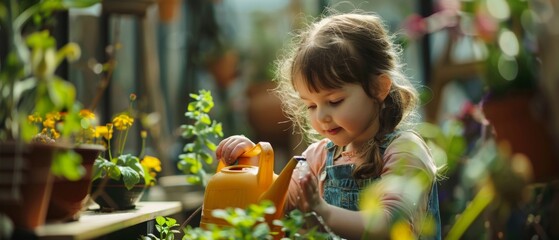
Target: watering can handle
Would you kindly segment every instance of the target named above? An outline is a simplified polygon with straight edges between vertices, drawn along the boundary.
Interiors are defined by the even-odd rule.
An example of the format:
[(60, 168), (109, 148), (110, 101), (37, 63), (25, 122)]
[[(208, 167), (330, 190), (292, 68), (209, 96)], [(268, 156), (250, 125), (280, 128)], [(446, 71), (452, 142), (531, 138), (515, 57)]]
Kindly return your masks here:
[[(270, 143), (266, 142), (260, 142), (253, 147), (253, 148), (248, 151), (244, 153), (238, 158), (236, 164), (234, 165), (257, 165), (251, 161), (251, 157), (257, 156), (261, 154), (263, 150), (269, 153), (264, 155), (268, 155), (271, 152), (273, 158), (273, 151), (271, 146)], [(227, 165), (223, 159), (218, 160), (218, 165), (216, 171), (217, 172), (219, 172), (222, 168), (227, 166)], [(257, 163), (259, 167), (260, 165), (260, 161)], [(272, 168), (273, 166), (273, 160), (272, 162)]]

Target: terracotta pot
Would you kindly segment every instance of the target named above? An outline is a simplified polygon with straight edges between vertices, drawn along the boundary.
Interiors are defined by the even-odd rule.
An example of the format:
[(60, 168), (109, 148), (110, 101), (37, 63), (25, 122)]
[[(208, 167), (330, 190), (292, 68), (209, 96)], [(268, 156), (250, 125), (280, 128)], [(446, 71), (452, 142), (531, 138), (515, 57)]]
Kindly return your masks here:
[(65, 150), (69, 147), (58, 144), (42, 144), (38, 143), (24, 144), (18, 144), (14, 142), (2, 142), (0, 146), (0, 212), (5, 213), (13, 222), (16, 227), (27, 229), (33, 229), (44, 224), (46, 217), (49, 201), (51, 194), (53, 177), (51, 173), (50, 169), (54, 154), (57, 150)]
[(94, 202), (100, 206), (100, 210), (104, 212), (110, 212), (120, 210), (134, 209), (137, 203), (142, 196), (146, 188), (145, 181), (143, 177), (140, 178), (140, 182), (131, 189), (129, 190), (126, 188), (122, 179), (116, 180), (107, 177), (102, 179), (97, 179), (92, 182), (91, 189), (91, 196)]
[(79, 214), (83, 208), (88, 199), (87, 197), (89, 193), (92, 180), (92, 170), (95, 159), (106, 149), (101, 145), (84, 144), (72, 149), (82, 157), (82, 165), (85, 169), (85, 175), (80, 179), (76, 181), (71, 181), (62, 177), (54, 177), (52, 192), (47, 215), (47, 221), (66, 221), (79, 219)]
[(119, 14), (132, 14), (141, 16), (145, 15), (147, 10), (151, 5), (156, 3), (157, 0), (102, 0), (102, 8), (103, 12)]
[(249, 101), (247, 111), (249, 123), (255, 133), (257, 141), (264, 141), (272, 143), (273, 146), (279, 145), (281, 146), (286, 145), (291, 134), (291, 123), (286, 121), (289, 120), (282, 111), (280, 99), (269, 91), (277, 86), (272, 81), (262, 82), (263, 83), (252, 84), (248, 89), (247, 94)]
[(158, 4), (159, 16), (161, 21), (167, 23), (169, 23), (175, 20), (180, 10), (181, 2), (180, 0), (158, 0)]
[(210, 61), (208, 65), (208, 69), (221, 88), (228, 88), (234, 81), (237, 77), (238, 73), (237, 68), (239, 60), (238, 52), (234, 49), (230, 49), (222, 53), (222, 55), (217, 58)]
[(538, 110), (534, 108), (534, 92), (520, 92), (505, 96), (488, 100), (484, 102), (482, 106), (484, 114), (494, 128), (497, 142), (506, 141), (510, 144), (513, 153), (521, 153), (526, 155), (530, 160), (533, 168), (534, 182), (546, 182), (559, 178), (559, 159), (556, 151), (553, 147), (553, 140), (548, 127), (549, 124), (542, 118), (538, 118), (535, 114)]

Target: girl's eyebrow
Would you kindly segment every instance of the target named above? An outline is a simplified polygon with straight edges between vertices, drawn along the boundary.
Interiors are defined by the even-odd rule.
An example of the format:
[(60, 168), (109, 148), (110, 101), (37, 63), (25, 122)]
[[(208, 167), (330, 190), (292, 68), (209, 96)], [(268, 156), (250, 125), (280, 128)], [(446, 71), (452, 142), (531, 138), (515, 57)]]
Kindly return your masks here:
[[(335, 94), (337, 94), (341, 91), (333, 90), (323, 90), (321, 91), (325, 93), (324, 94), (320, 94), (321, 97), (328, 97)], [(303, 96), (302, 97), (299, 93), (299, 98), (303, 100), (309, 100), (309, 99)]]

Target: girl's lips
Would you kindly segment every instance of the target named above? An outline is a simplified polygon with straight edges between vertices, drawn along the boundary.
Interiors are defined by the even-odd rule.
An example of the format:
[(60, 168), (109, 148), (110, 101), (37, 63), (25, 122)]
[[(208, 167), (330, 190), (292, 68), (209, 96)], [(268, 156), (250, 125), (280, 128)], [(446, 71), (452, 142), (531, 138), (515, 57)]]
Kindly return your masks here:
[(327, 130), (326, 131), (328, 134), (333, 135), (337, 134), (341, 129), (340, 127), (336, 128), (335, 128)]

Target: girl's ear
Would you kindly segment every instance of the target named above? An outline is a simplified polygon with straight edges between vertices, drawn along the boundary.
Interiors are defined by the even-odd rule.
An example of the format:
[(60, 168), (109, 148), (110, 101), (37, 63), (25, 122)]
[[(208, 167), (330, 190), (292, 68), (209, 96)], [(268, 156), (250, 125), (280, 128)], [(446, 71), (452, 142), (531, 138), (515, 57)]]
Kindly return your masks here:
[(382, 74), (378, 76), (376, 80), (376, 84), (374, 85), (375, 89), (373, 89), (373, 92), (376, 92), (376, 96), (377, 100), (382, 103), (388, 95), (390, 91), (392, 83), (392, 81), (388, 74)]

